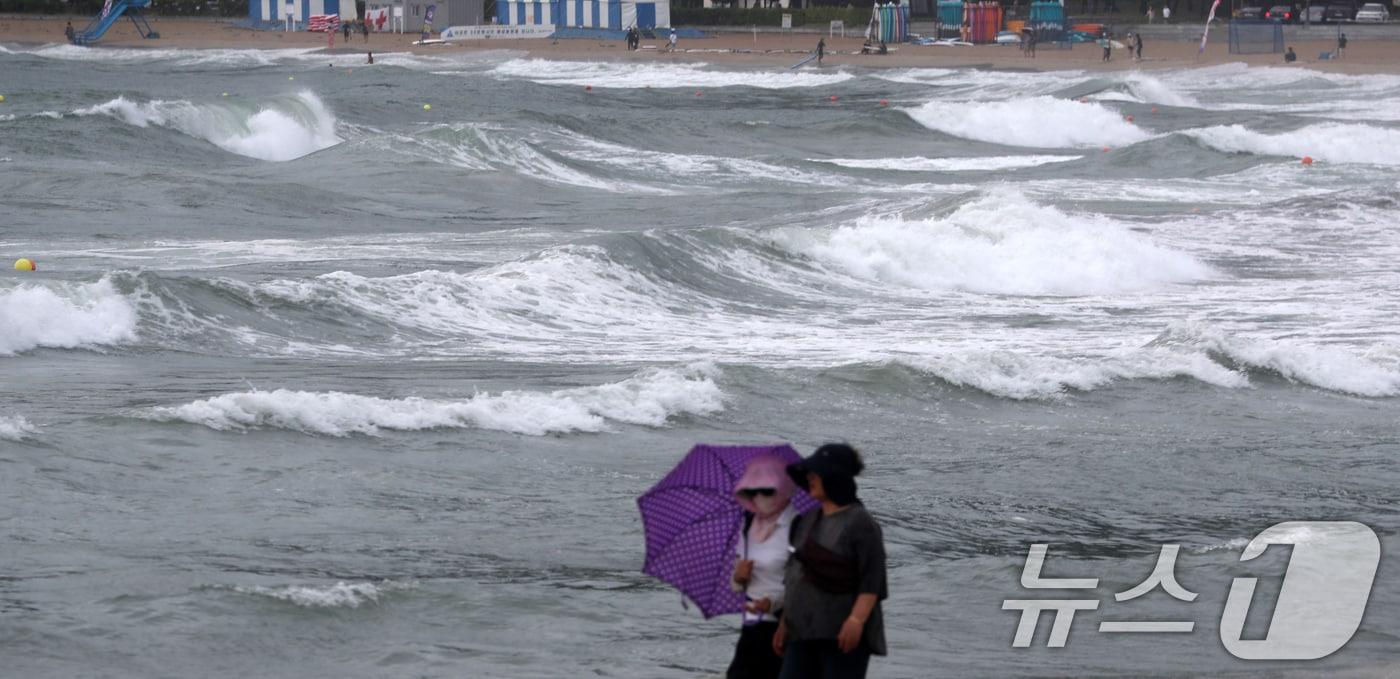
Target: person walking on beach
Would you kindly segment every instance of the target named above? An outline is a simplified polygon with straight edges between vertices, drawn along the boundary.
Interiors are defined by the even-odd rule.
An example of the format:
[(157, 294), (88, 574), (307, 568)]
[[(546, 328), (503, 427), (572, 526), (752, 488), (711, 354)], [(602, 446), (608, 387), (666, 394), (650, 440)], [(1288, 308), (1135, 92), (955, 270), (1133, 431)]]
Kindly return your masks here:
[(1344, 56), (1347, 45), (1347, 38), (1345, 33), (1339, 31), (1337, 42), (1337, 54), (1338, 58), (1343, 58)]
[(64, 32), (68, 42), (72, 44), (75, 40), (75, 31), (70, 21), (68, 21)]
[(351, 37), (352, 26), (352, 22), (346, 21), (341, 24), (343, 39), (347, 46)]
[(1104, 62), (1109, 62), (1111, 58), (1111, 53), (1112, 45), (1107, 32), (1103, 32), (1098, 42), (1103, 49), (1102, 60)]
[(670, 31), (668, 39), (668, 51), (673, 52), (677, 51), (677, 33), (673, 27)]
[(1162, 17), (1165, 23), (1170, 23), (1170, 19), (1172, 11), (1169, 4), (1164, 3), (1162, 13)]
[(798, 514), (790, 502), (796, 492), (795, 484), (786, 472), (786, 463), (776, 456), (763, 456), (752, 459), (735, 485), (734, 497), (744, 510), (744, 530), (736, 548), (738, 559), (732, 579), (732, 588), (745, 595), (745, 610), (742, 617), (743, 624), (733, 659), (726, 673), (726, 679), (778, 679), (783, 659), (774, 651), (773, 638), (778, 626), (777, 614), (782, 609), (784, 592), (783, 578), (790, 551), (790, 529)]
[(1140, 62), (1142, 59), (1143, 40), (1140, 32), (1136, 32), (1134, 35), (1133, 52), (1134, 50), (1134, 60)]
[(824, 57), (825, 45), (824, 38), (820, 38), (816, 48), (816, 58), (819, 66), (821, 65)]
[(793, 544), (797, 546), (786, 566), (784, 607), (773, 642), (775, 652), (783, 656), (781, 679), (864, 679), (872, 655), (887, 655), (881, 601), (888, 597), (885, 550), (880, 526), (858, 498), (855, 477), (865, 468), (859, 452), (847, 444), (826, 444), (801, 462), (786, 467), (790, 478), (820, 503), (820, 507), (798, 517), (793, 529)]
[(367, 43), (370, 34), (368, 22), (366, 21), (360, 21), (360, 27), (363, 38), (363, 42)]
[(1149, 24), (1153, 24), (1155, 20), (1155, 9), (1149, 4), (1146, 14)]

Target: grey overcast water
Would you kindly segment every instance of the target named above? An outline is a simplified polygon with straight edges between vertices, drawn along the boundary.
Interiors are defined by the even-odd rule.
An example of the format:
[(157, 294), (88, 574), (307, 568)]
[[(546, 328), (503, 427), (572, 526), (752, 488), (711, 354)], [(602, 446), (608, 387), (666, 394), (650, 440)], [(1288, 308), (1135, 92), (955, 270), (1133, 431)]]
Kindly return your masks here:
[[(685, 610), (675, 590), (640, 574), (644, 546), (635, 500), (696, 442), (853, 441), (868, 458), (861, 495), (884, 526), (890, 557), (889, 656), (871, 665), (876, 677), (1395, 675), (1400, 591), (1394, 559), (1383, 557), (1365, 619), (1349, 646), (1320, 662), (1247, 662), (1227, 654), (1216, 632), (1232, 577), (1264, 575), (1257, 617), (1266, 618), (1285, 560), (1240, 563), (1245, 542), (1278, 521), (1362, 521), (1396, 554), (1400, 470), (1400, 79), (1242, 66), (1114, 74), (921, 69), (734, 70), (698, 64), (554, 63), (507, 51), (461, 56), (328, 56), (307, 51), (145, 50), (4, 46), (0, 56), (0, 558), (0, 675), (7, 677), (717, 677), (727, 665), (739, 622)], [(1031, 649), (1012, 649), (1018, 615), (1001, 602), (1040, 595), (1017, 584), (1029, 546), (1048, 542), (1047, 577), (1100, 577), (1099, 610), (1078, 614), (1066, 648), (1044, 649), (1048, 615)], [(1111, 597), (1146, 578), (1162, 544), (1181, 544), (1178, 579), (1201, 597), (1189, 605), (1159, 592), (1123, 603)], [(1099, 620), (1196, 620), (1192, 634), (1101, 635)], [(37, 260), (38, 272), (10, 270), (20, 255)]]

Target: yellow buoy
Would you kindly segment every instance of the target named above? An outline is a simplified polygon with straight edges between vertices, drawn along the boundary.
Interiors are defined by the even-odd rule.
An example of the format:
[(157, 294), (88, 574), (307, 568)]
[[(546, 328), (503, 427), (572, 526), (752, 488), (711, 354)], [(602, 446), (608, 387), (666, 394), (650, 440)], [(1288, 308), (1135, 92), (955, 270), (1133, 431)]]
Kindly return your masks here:
[(222, 94), (223, 97), (228, 97), (230, 93), (224, 92)]
[(33, 260), (26, 258), (19, 258), (14, 265), (15, 270), (22, 271), (36, 271), (37, 267)]
[(295, 79), (294, 76), (289, 76), (288, 79), (290, 81)]
[(5, 101), (5, 97), (2, 95), (0, 95), (0, 103), (2, 103)]
[(427, 111), (431, 110), (431, 105), (429, 104), (424, 104), (423, 106), (423, 110)]

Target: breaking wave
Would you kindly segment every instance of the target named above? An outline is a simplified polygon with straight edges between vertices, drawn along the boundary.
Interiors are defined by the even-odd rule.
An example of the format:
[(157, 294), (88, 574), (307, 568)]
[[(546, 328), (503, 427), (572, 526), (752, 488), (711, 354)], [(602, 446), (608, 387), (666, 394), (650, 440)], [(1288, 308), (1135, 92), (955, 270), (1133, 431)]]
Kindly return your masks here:
[(1361, 124), (1323, 123), (1276, 134), (1268, 134), (1251, 130), (1241, 125), (1217, 126), (1187, 131), (1183, 133), (1198, 140), (1205, 145), (1224, 152), (1293, 157), (1309, 156), (1324, 162), (1387, 165), (1400, 165), (1400, 130)]
[(313, 48), (271, 49), (189, 49), (123, 48), (105, 47), (97, 49), (66, 44), (50, 44), (23, 53), (49, 59), (68, 61), (95, 61), (105, 63), (137, 64), (142, 63), (169, 62), (182, 67), (198, 67), (202, 66), (244, 68), (274, 65), (285, 60), (307, 56), (320, 50)]
[(236, 586), (232, 588), (235, 592), (269, 598), (307, 608), (356, 608), (368, 604), (377, 604), (390, 592), (409, 588), (413, 585), (386, 581), (380, 583), (358, 582), (349, 583), (341, 581), (333, 585), (325, 586), (292, 586), (276, 587), (254, 586)]
[(1187, 378), (1221, 388), (1246, 388), (1253, 385), (1251, 376), (1270, 375), (1298, 384), (1351, 395), (1376, 398), (1400, 396), (1400, 363), (1368, 358), (1344, 347), (1330, 347), (1283, 340), (1258, 340), (1233, 336), (1219, 329), (1185, 321), (1174, 325), (1144, 346), (1098, 356), (1065, 356), (1041, 355), (1009, 350), (955, 351), (925, 356), (897, 358), (894, 362), (956, 386), (975, 389), (994, 396), (1019, 400), (1057, 399), (1072, 391), (1087, 392), (1125, 381)]
[(30, 438), (37, 433), (37, 427), (33, 426), (24, 416), (0, 416), (0, 440), (17, 442)]
[(1046, 96), (1038, 96), (1004, 101), (933, 101), (906, 111), (911, 118), (929, 129), (962, 138), (1006, 145), (1039, 148), (1076, 148), (1106, 145), (1121, 146), (1146, 140), (1151, 136), (1135, 125), (1124, 120), (1120, 114), (1095, 103), (1085, 103)]
[(861, 159), (811, 159), (815, 162), (822, 162), (852, 168), (920, 172), (944, 172), (993, 171), (1026, 168), (1055, 163), (1077, 160), (1082, 156), (1030, 155), (1026, 156), (954, 157), (935, 158), (917, 157)]
[(1191, 256), (1156, 244), (1148, 238), (1102, 217), (1070, 215), (1052, 207), (1037, 204), (1014, 192), (1003, 190), (979, 197), (942, 216), (925, 219), (870, 216), (830, 231), (785, 231), (777, 235), (781, 244), (862, 279), (936, 291), (954, 290), (1005, 295), (1091, 295), (1129, 292), (1212, 277), (1213, 269)]
[(701, 63), (677, 64), (649, 64), (557, 61), (541, 59), (512, 59), (497, 66), (492, 72), (499, 77), (527, 79), (537, 83), (631, 89), (641, 88), (750, 87), (765, 89), (780, 89), (829, 85), (849, 80), (854, 76), (846, 72), (824, 73), (789, 71), (718, 70)]
[(289, 161), (335, 145), (343, 141), (336, 133), (336, 119), (316, 95), (309, 92), (301, 92), (293, 95), (272, 98), (265, 104), (253, 104), (234, 101), (215, 104), (198, 104), (183, 100), (171, 101), (154, 100), (142, 103), (134, 102), (122, 97), (91, 107), (75, 110), (75, 115), (107, 115), (139, 128), (153, 126), (167, 127), (209, 142), (229, 152), (256, 159), (272, 161)]
[(161, 421), (182, 421), (222, 430), (256, 428), (275, 428), (329, 436), (378, 435), (383, 431), (415, 431), (440, 428), (479, 428), (534, 436), (580, 432), (603, 432), (617, 423), (661, 427), (674, 416), (714, 414), (724, 408), (724, 396), (708, 368), (698, 367), (686, 370), (651, 369), (621, 382), (549, 392), (508, 391), (497, 394), (478, 394), (462, 400), (437, 400), (417, 398), (388, 399), (336, 392), (312, 392), (284, 390), (231, 393), (175, 407), (157, 407), (144, 416)]
[(77, 348), (112, 345), (135, 340), (139, 315), (130, 300), (118, 291), (108, 278), (92, 283), (21, 284), (10, 288), (0, 288), (0, 324), (5, 330), (0, 336), (0, 356), (12, 355), (37, 348)]

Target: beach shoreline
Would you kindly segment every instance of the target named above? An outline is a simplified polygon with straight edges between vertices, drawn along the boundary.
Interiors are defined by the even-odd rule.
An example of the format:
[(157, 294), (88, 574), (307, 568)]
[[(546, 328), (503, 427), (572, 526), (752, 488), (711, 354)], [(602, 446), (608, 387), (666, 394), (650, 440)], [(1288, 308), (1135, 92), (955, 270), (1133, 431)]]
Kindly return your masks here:
[[(116, 24), (94, 49), (117, 48), (231, 49), (321, 49), (328, 54), (409, 52), (420, 55), (451, 55), (510, 49), (538, 59), (651, 63), (700, 62), (726, 66), (789, 67), (813, 50), (820, 33), (712, 33), (701, 39), (682, 39), (678, 53), (664, 52), (665, 39), (643, 40), (641, 50), (628, 52), (621, 40), (575, 39), (475, 40), (433, 45), (414, 45), (418, 34), (372, 33), (367, 40), (354, 34), (347, 45), (337, 33), (332, 47), (324, 33), (266, 31), (243, 28), (230, 19), (154, 17), (151, 22), (162, 37), (154, 40), (141, 39), (129, 22)], [(1319, 55), (1336, 47), (1330, 40), (1311, 40), (1289, 43), (1299, 56), (1298, 62), (1287, 66), (1279, 54), (1229, 55), (1223, 24), (1211, 31), (1211, 41), (1200, 55), (1197, 42), (1147, 40), (1142, 62), (1133, 61), (1126, 50), (1114, 50), (1111, 61), (1102, 62), (1102, 51), (1095, 45), (1081, 44), (1069, 49), (1041, 46), (1035, 58), (1025, 58), (1015, 46), (983, 45), (969, 47), (896, 45), (888, 55), (860, 55), (862, 37), (826, 37), (827, 53), (822, 68), (983, 68), (1037, 71), (1119, 71), (1176, 69), (1239, 63), (1255, 66), (1306, 68), (1323, 72), (1349, 74), (1400, 74), (1400, 42), (1385, 40), (1352, 40), (1343, 60), (1318, 60)], [(0, 16), (0, 44), (34, 47), (62, 43), (65, 22), (80, 26), (90, 18), (85, 16)]]

